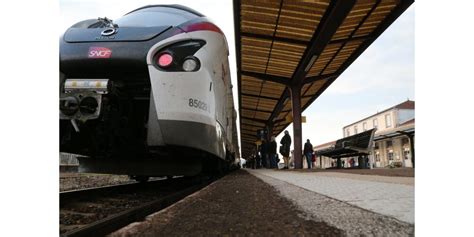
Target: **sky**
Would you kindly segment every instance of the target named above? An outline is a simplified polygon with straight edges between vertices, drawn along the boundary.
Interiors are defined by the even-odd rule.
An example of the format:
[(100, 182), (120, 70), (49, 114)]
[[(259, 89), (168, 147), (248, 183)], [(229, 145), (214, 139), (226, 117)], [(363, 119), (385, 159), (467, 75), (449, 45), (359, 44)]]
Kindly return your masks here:
[[(397, 19), (342, 75), (316, 100), (303, 113), (307, 121), (302, 125), (304, 142), (309, 138), (314, 146), (339, 139), (343, 136), (342, 128), (347, 125), (409, 99), (415, 101), (414, 92), (414, 13), (415, 3)], [(105, 16), (112, 19), (118, 18), (126, 13), (142, 6), (154, 4), (179, 4), (187, 6), (200, 12), (210, 18), (225, 33), (229, 46), (229, 60), (231, 71), (232, 84), (234, 85), (234, 100), (238, 107), (235, 45), (232, 0), (175, 0), (169, 1), (159, 0), (155, 1), (141, 0), (130, 1), (112, 0), (60, 0), (59, 10), (61, 22), (58, 32), (59, 36), (69, 27), (78, 21)], [(287, 129), (292, 137), (292, 123)], [(279, 142), (283, 134), (280, 134), (277, 138)]]

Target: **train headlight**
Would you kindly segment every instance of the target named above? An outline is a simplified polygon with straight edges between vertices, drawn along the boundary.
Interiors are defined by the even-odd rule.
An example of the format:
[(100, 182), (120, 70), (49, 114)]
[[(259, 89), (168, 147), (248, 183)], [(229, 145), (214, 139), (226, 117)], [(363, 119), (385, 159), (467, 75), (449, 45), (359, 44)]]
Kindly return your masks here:
[(187, 58), (183, 63), (183, 70), (188, 72), (197, 70), (199, 66), (199, 64), (196, 59), (192, 58)]

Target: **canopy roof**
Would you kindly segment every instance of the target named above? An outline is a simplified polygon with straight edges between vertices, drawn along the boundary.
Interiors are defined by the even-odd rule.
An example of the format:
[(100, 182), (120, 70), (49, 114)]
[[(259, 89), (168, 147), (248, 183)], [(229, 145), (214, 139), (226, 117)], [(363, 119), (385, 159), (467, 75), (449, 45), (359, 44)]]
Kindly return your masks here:
[(413, 0), (309, 0), (305, 1), (283, 0), (267, 0), (263, 1), (247, 0), (234, 0), (234, 17), (236, 45), (240, 125), (242, 153), (243, 158), (250, 156), (257, 138), (257, 130), (273, 124), (273, 135), (277, 135), (292, 122), (285, 119), (292, 112), (289, 87), (301, 86), (301, 112), (305, 109), (355, 60), (390, 26), (413, 2)]

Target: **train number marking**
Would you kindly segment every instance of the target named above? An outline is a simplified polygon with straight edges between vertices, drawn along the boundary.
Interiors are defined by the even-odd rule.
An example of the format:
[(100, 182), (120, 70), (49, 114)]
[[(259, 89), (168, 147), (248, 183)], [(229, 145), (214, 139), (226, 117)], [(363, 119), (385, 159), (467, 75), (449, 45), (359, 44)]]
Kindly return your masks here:
[(208, 107), (207, 103), (204, 102), (197, 99), (189, 98), (188, 104), (190, 108), (191, 107), (192, 107), (200, 109), (205, 111), (210, 112), (210, 108)]

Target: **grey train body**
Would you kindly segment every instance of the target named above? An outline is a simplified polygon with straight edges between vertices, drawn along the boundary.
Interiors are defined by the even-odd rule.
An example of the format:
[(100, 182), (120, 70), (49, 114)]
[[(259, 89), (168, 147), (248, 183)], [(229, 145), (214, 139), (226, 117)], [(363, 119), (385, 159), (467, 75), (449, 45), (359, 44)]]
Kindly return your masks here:
[[(156, 5), (140, 8), (114, 21), (108, 19), (88, 20), (77, 23), (65, 32), (60, 41), (60, 151), (80, 155), (80, 171), (101, 173), (126, 174), (133, 176), (195, 175), (204, 172), (217, 172), (228, 168), (238, 162), (238, 152), (235, 111), (228, 62), (228, 47), (224, 34), (203, 15), (183, 6), (175, 5)], [(167, 24), (158, 20), (171, 19)]]

